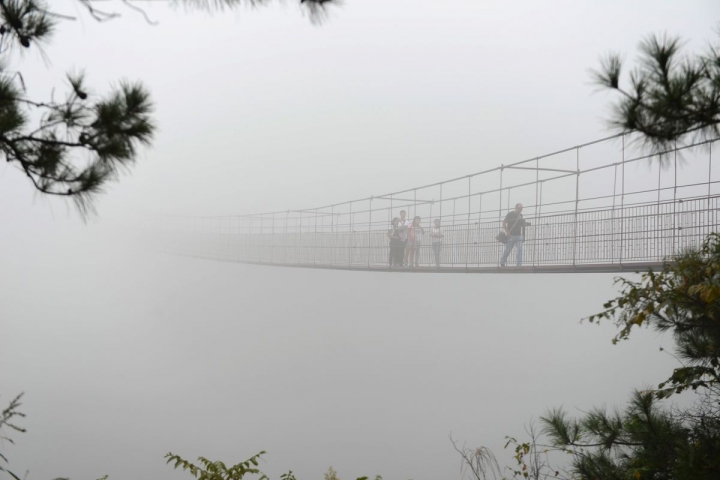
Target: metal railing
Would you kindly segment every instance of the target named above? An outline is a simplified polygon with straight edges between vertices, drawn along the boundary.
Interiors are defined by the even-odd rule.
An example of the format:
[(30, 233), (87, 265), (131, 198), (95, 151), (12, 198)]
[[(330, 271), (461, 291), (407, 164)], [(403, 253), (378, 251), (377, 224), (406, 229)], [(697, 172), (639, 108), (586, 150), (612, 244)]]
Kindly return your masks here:
[[(622, 134), (546, 155), (462, 177), (402, 191), (309, 209), (222, 217), (162, 217), (166, 241), (174, 252), (221, 260), (286, 266), (390, 270), (388, 227), (400, 210), (406, 210), (409, 219), (420, 215), (425, 232), (419, 247), (419, 266), (425, 270), (437, 270), (431, 238), (432, 221), (439, 219), (444, 234), (439, 271), (478, 271), (497, 270), (504, 245), (495, 240), (505, 214), (518, 202), (523, 203), (525, 217), (531, 224), (525, 228), (524, 269), (553, 271), (617, 269), (655, 265), (687, 248), (700, 245), (707, 234), (718, 230), (718, 203), (720, 196), (720, 170), (713, 171), (713, 145), (718, 139), (697, 142), (658, 153), (646, 153), (630, 134)], [(507, 263), (514, 265), (514, 252)]]

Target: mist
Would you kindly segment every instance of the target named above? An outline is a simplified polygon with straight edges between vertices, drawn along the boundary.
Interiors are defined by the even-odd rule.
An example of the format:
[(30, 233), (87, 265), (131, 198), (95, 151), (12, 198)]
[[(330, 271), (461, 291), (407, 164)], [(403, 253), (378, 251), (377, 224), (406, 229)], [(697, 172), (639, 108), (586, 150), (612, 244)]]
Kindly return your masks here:
[[(70, 68), (84, 68), (98, 93), (122, 78), (143, 80), (154, 95), (159, 132), (153, 146), (96, 201), (97, 214), (83, 220), (72, 204), (38, 195), (19, 170), (4, 163), (0, 174), (0, 403), (22, 392), (25, 434), (11, 434), (15, 444), (2, 446), (11, 468), (28, 478), (183, 478), (162, 460), (168, 451), (193, 459), (200, 455), (233, 464), (267, 450), (261, 469), (274, 479), (291, 468), (300, 479), (320, 478), (331, 464), (343, 479), (380, 474), (386, 479), (446, 478), (460, 473), (460, 460), (448, 438), (492, 449), (504, 465), (511, 463), (505, 436), (523, 437), (525, 426), (554, 406), (578, 412), (602, 405), (624, 405), (633, 390), (662, 382), (677, 361), (658, 349), (673, 340), (643, 329), (631, 341), (612, 346), (613, 325), (580, 323), (618, 293), (613, 274), (398, 274), (273, 267), (176, 256), (147, 236), (157, 215), (229, 215), (312, 207), (452, 178), (589, 141), (609, 134), (606, 121), (612, 96), (597, 92), (587, 73), (607, 51), (623, 51), (630, 60), (644, 35), (665, 32), (682, 35), (689, 51), (714, 40), (720, 5), (709, 0), (686, 2), (463, 2), (348, 0), (316, 26), (291, 3), (214, 14), (190, 13), (150, 3), (145, 8), (157, 27), (128, 10), (118, 19), (100, 24), (87, 17), (62, 25), (45, 54), (19, 57), (29, 92), (49, 96)], [(632, 173), (642, 177), (648, 166), (639, 164)]]

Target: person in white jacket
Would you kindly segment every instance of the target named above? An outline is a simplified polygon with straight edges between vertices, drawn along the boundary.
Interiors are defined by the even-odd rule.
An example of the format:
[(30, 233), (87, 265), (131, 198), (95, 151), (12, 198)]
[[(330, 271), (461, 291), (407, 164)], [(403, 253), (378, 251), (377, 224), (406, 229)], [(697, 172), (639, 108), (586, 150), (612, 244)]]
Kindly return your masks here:
[(436, 267), (440, 268), (441, 258), (441, 250), (442, 250), (444, 234), (441, 228), (441, 224), (439, 219), (434, 219), (434, 226), (432, 229), (430, 236), (431, 236), (432, 246)]

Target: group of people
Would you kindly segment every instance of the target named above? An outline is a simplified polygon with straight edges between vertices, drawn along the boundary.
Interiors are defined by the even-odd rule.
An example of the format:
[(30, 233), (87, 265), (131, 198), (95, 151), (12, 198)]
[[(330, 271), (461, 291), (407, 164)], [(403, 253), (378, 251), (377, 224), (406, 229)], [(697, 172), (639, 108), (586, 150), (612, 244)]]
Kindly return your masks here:
[[(419, 267), (420, 249), (425, 232), (425, 228), (421, 224), (421, 216), (415, 216), (411, 222), (407, 217), (407, 212), (402, 209), (398, 217), (393, 218), (391, 225), (387, 233), (390, 242), (389, 265), (399, 267)], [(440, 227), (440, 220), (436, 219), (430, 233), (436, 266), (440, 267), (442, 245), (444, 235)]]
[[(425, 228), (421, 225), (421, 216), (416, 216), (410, 221), (405, 210), (401, 210), (398, 217), (393, 218), (391, 225), (387, 233), (390, 243), (390, 249), (388, 262), (390, 267), (419, 267), (420, 249), (425, 232)], [(513, 249), (516, 248), (516, 266), (521, 266), (523, 259), (524, 229), (530, 224), (522, 216), (523, 205), (518, 203), (513, 210), (509, 212), (503, 220), (502, 227), (505, 234), (506, 246), (500, 259), (500, 267), (506, 267), (507, 260)], [(439, 219), (435, 219), (430, 234), (436, 267), (440, 267), (443, 242), (444, 236)]]

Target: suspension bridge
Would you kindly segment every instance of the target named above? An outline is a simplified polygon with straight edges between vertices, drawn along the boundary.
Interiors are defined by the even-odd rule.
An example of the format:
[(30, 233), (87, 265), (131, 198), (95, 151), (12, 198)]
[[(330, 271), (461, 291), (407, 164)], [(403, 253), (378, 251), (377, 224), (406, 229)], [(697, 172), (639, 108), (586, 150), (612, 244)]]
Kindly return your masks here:
[[(162, 241), (174, 253), (215, 260), (290, 267), (406, 272), (482, 272), (486, 273), (557, 272), (610, 272), (655, 269), (687, 248), (701, 245), (705, 237), (719, 227), (720, 168), (713, 159), (713, 149), (720, 138), (679, 144), (663, 152), (647, 152), (637, 135), (628, 132), (517, 162), (419, 187), (312, 208), (230, 216), (160, 217)], [(420, 216), (425, 230), (419, 245), (419, 267), (390, 266), (388, 228), (401, 209), (406, 211), (409, 219)], [(505, 246), (496, 240), (504, 218), (517, 202), (524, 205), (523, 217), (531, 223), (525, 229), (523, 266), (500, 268), (500, 259)], [(430, 234), (436, 218), (444, 235), (437, 265)], [(507, 265), (514, 265), (513, 251)]]

